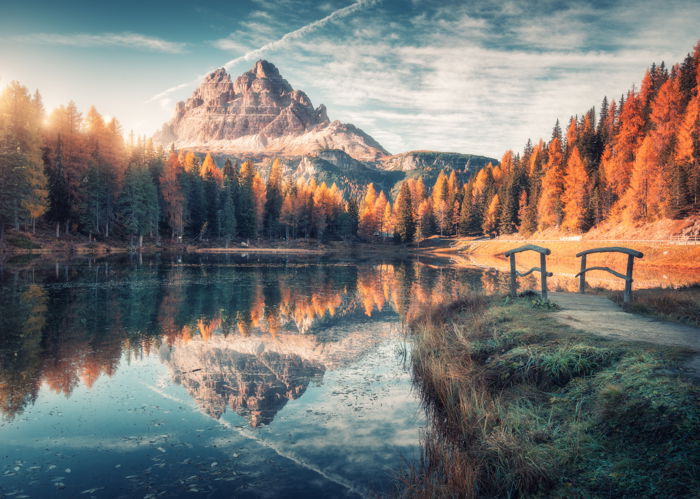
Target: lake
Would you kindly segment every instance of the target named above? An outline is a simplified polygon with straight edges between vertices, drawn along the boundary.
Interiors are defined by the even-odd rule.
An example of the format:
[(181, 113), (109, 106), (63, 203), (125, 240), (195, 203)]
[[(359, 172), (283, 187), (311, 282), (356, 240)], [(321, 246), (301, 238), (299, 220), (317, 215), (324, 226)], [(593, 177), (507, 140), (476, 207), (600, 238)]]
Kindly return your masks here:
[(350, 497), (391, 493), (401, 470), (420, 458), (420, 432), (426, 421), (410, 379), (410, 346), (401, 326), (425, 304), (445, 302), (470, 289), (493, 291), (506, 285), (504, 275), (484, 269), (460, 269), (421, 260), (368, 260), (318, 257), (248, 255), (127, 256), (52, 262), (46, 257), (4, 265), (0, 273), (0, 496), (15, 497), (295, 497)]

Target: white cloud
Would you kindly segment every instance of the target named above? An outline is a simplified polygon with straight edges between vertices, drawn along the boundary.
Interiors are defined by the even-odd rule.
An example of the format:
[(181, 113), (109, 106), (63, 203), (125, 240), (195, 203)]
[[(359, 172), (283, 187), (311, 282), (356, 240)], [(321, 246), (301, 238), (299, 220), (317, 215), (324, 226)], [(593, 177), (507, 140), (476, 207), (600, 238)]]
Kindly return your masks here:
[[(330, 22), (352, 14), (360, 10), (376, 4), (381, 0), (359, 0), (354, 3), (345, 7), (336, 10), (322, 18), (285, 34), (279, 39), (269, 42), (258, 48), (249, 51), (244, 54), (225, 63), (223, 67), (227, 69), (240, 62), (247, 61), (260, 56), (267, 51), (280, 49), (286, 46), (293, 41), (299, 39)], [(157, 100), (179, 89), (193, 85), (199, 82), (206, 75), (202, 75), (193, 80), (170, 88), (157, 94), (146, 102), (150, 102)], [(264, 3), (260, 1), (255, 3)]]
[[(390, 4), (377, 4), (371, 15), (353, 16), (348, 15), (376, 3), (359, 1), (337, 10), (315, 22), (281, 36), (292, 22), (288, 16), (300, 5), (294, 0), (284, 0), (283, 11), (270, 0), (255, 0), (260, 9), (228, 37), (215, 41), (217, 47), (241, 55), (227, 62), (225, 68), (263, 56), (274, 62), (283, 61), (283, 74), (294, 87), (305, 90), (316, 105), (326, 103), (331, 118), (357, 124), (380, 141), (388, 150), (397, 152), (408, 149), (435, 149), (477, 153), (499, 157), (506, 148), (520, 149), (528, 138), (549, 137), (555, 119), (567, 120), (570, 115), (584, 112), (604, 97), (616, 98), (640, 81), (644, 70), (653, 61), (678, 62), (697, 40), (696, 22), (700, 9), (686, 2), (670, 0), (660, 16), (656, 2), (624, 0), (606, 7), (595, 8), (578, 3), (537, 4), (517, 1), (497, 2), (441, 2), (438, 6), (417, 0), (398, 13)], [(161, 93), (158, 98), (197, 83), (199, 78)], [(326, 30), (317, 29), (345, 15), (342, 23), (336, 22)]]
[(14, 37), (14, 41), (22, 43), (33, 43), (81, 47), (121, 47), (169, 53), (183, 53), (185, 49), (185, 43), (173, 42), (140, 34), (124, 32), (126, 33), (105, 33), (99, 34), (77, 33), (71, 34), (37, 33)]

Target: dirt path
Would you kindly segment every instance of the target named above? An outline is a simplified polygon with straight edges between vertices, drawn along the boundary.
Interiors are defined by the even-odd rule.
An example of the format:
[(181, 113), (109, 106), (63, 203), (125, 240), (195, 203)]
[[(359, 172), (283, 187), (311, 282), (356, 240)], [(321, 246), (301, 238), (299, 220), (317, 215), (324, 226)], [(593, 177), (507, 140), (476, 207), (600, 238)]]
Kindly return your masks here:
[(553, 314), (558, 321), (575, 328), (596, 334), (624, 340), (640, 341), (664, 345), (685, 347), (698, 352), (686, 364), (687, 368), (695, 370), (694, 376), (700, 376), (700, 329), (684, 325), (662, 321), (652, 318), (625, 312), (617, 305), (604, 296), (596, 295), (569, 293), (550, 293), (550, 299), (560, 306), (561, 310)]

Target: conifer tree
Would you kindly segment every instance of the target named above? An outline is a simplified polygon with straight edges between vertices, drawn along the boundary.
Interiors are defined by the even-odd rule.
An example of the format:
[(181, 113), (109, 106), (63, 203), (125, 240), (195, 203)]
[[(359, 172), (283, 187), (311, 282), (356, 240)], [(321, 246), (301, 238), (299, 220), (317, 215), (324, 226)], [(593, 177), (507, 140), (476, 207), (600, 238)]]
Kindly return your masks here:
[(221, 223), (222, 235), (225, 239), (225, 244), (227, 248), (232, 238), (235, 238), (237, 231), (237, 222), (234, 196), (236, 191), (236, 182), (228, 176), (225, 181), (224, 189), (222, 195), (223, 199), (222, 206), (222, 218)]
[(500, 224), (499, 216), (501, 212), (500, 200), (498, 194), (495, 194), (491, 199), (487, 209), (485, 213), (482, 228), (484, 234), (489, 235), (497, 234), (497, 230)]
[(411, 193), (408, 185), (404, 182), (401, 186), (396, 202), (395, 230), (394, 233), (395, 240), (404, 243), (409, 243), (413, 241), (415, 234), (415, 225), (413, 215)]
[(169, 155), (168, 159), (165, 164), (161, 177), (160, 182), (164, 203), (164, 209), (168, 225), (170, 228), (172, 238), (183, 236), (184, 230), (185, 197), (183, 192), (181, 179), (184, 174), (184, 169), (181, 164), (176, 153), (173, 150)]
[(47, 209), (47, 184), (43, 163), (41, 127), (43, 108), (38, 94), (33, 100), (26, 87), (13, 80), (0, 96), (0, 239), (4, 236), (5, 225), (12, 222), (17, 230), (21, 221), (34, 220)]
[(238, 230), (242, 238), (251, 238), (255, 236), (256, 232), (256, 215), (253, 188), (253, 181), (255, 174), (252, 163), (253, 162), (247, 161), (242, 164), (239, 174), (239, 178), (238, 193), (236, 211), (236, 217), (238, 224)]
[(563, 155), (560, 141), (556, 136), (556, 127), (553, 140), (548, 145), (548, 160), (544, 168), (544, 173), (538, 208), (538, 228), (541, 229), (558, 226), (561, 222), (563, 215), (563, 206), (561, 197), (563, 192), (564, 181), (563, 174)]
[(575, 145), (570, 154), (567, 162), (565, 180), (565, 186), (563, 194), (564, 210), (564, 216), (562, 224), (562, 228), (578, 233), (587, 230), (589, 222), (588, 212), (590, 193), (590, 181), (582, 158), (577, 147)]
[(265, 228), (269, 238), (278, 237), (279, 233), (279, 222), (280, 212), (283, 200), (282, 193), (282, 171), (280, 159), (275, 159), (272, 164), (266, 187), (265, 218)]

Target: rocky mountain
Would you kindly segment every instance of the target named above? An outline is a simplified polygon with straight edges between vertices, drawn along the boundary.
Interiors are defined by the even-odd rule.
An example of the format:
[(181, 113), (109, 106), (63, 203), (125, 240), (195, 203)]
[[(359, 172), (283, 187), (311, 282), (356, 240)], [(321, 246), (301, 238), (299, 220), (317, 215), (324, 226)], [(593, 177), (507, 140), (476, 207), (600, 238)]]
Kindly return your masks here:
[(165, 146), (172, 144), (178, 149), (204, 150), (222, 153), (266, 153), (270, 155), (293, 156), (302, 156), (326, 149), (339, 149), (362, 161), (373, 161), (388, 155), (387, 151), (373, 138), (355, 126), (337, 121), (330, 122), (324, 104), (314, 108), (309, 98), (303, 91), (294, 89), (280, 74), (277, 68), (267, 61), (258, 60), (253, 68), (232, 81), (230, 75), (222, 68), (210, 73), (188, 100), (177, 104), (175, 115), (154, 137), (154, 141)]
[(190, 98), (177, 104), (174, 117), (154, 135), (154, 142), (166, 147), (213, 153), (221, 166), (226, 158), (254, 161), (262, 171), (266, 171), (273, 157), (281, 157), (287, 174), (297, 178), (313, 178), (318, 182), (335, 183), (350, 192), (360, 193), (368, 183), (373, 183), (387, 192), (394, 190), (399, 182), (406, 178), (422, 177), (427, 185), (432, 185), (441, 170), (454, 170), (464, 181), (489, 162), (497, 163), (496, 159), (465, 154), (428, 151), (415, 151), (391, 155), (372, 137), (354, 125), (329, 120), (325, 106), (314, 107), (305, 92), (293, 88), (273, 64), (259, 59), (251, 69), (233, 80), (223, 67), (208, 75)]
[(326, 372), (346, 365), (372, 349), (396, 331), (393, 321), (374, 321), (371, 331), (365, 327), (348, 328), (347, 324), (324, 329), (324, 337), (332, 341), (321, 341), (317, 335), (285, 332), (273, 336), (265, 332), (257, 331), (250, 336), (221, 335), (217, 334), (206, 340), (196, 337), (188, 341), (178, 340), (172, 345), (163, 345), (160, 350), (160, 358), (168, 368), (172, 380), (184, 387), (204, 413), (216, 419), (220, 418), (228, 408), (247, 419), (251, 426), (270, 424), (277, 413), (290, 401), (300, 398), (312, 382), (320, 383)]

